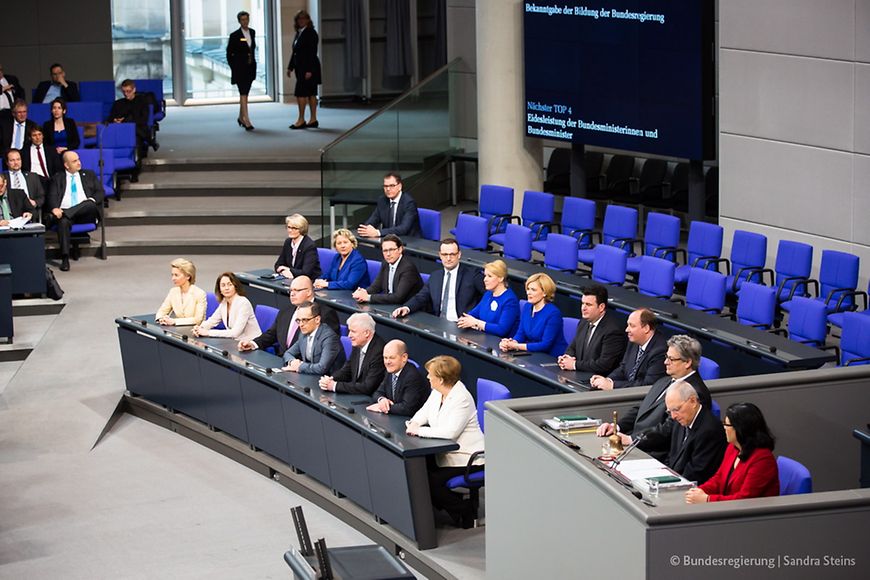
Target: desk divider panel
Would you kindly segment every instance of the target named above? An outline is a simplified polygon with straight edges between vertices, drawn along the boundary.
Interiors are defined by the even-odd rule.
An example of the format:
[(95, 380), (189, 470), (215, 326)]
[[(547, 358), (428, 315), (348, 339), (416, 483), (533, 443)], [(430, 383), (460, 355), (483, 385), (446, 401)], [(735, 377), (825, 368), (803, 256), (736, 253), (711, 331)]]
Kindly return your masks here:
[[(410, 488), (406, 473), (406, 462), (373, 441), (367, 439), (364, 443), (364, 454), (371, 494), (373, 513), (409, 537), (417, 538), (411, 506), (414, 494), (423, 494), (430, 510), (419, 512), (431, 514), (431, 499), (428, 492), (428, 478), (422, 490), (418, 485), (414, 490)], [(407, 462), (420, 462), (425, 470), (425, 456)]]
[(288, 394), (283, 394), (281, 401), (281, 406), (284, 418), (290, 465), (302, 471), (327, 486), (331, 486), (331, 480), (324, 431), (326, 422), (332, 422), (321, 411)]
[(130, 392), (159, 403), (162, 395), (165, 391), (164, 387), (158, 340), (154, 337), (146, 333), (119, 327), (118, 332), (123, 367), (127, 388)]
[(282, 402), (283, 394), (274, 386), (262, 382), (247, 376), (241, 376), (241, 388), (244, 404), (245, 418), (248, 430), (249, 443), (286, 463), (290, 463), (290, 458), (282, 408)]
[(198, 356), (189, 350), (163, 342), (159, 342), (159, 350), (163, 373), (163, 388), (160, 401), (167, 406), (206, 423), (211, 424), (200, 374), (196, 364), (191, 364), (191, 358)]
[(249, 441), (241, 391), (240, 376), (239, 372), (229, 367), (212, 361), (205, 357), (200, 357), (200, 370), (203, 388), (203, 396), (210, 425), (228, 433), (243, 441)]
[(369, 481), (366, 475), (368, 468), (363, 447), (364, 438), (358, 431), (344, 425), (337, 421), (327, 419), (328, 423), (325, 427), (325, 441), (327, 449), (326, 455), (328, 460), (333, 489), (346, 496), (365, 509), (372, 512), (372, 501)]

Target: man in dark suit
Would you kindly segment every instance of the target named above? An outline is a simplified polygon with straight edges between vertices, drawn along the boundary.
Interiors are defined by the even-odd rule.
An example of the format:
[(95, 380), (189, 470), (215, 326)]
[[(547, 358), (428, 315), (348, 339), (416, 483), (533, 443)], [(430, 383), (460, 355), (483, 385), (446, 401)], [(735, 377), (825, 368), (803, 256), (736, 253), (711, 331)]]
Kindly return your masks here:
[(386, 372), (383, 382), (373, 396), (376, 402), (366, 407), (369, 411), (406, 416), (412, 416), (422, 407), (429, 395), (430, 389), (426, 381), (414, 364), (410, 364), (406, 344), (400, 340), (391, 340), (385, 347), (383, 353), (383, 360)]
[(375, 320), (367, 313), (356, 313), (347, 318), (348, 333), (352, 346), (350, 358), (342, 367), (331, 376), (325, 375), (318, 381), (322, 390), (343, 393), (361, 394), (370, 397), (383, 380), (385, 372), (384, 361), (384, 340), (375, 333)]
[(45, 205), (47, 212), (47, 226), (58, 224), (58, 235), (62, 259), (60, 270), (69, 271), (70, 243), (70, 234), (73, 223), (93, 223), (100, 219), (104, 195), (102, 183), (91, 170), (81, 170), (81, 162), (76, 151), (66, 150), (63, 155), (65, 171), (55, 174), (51, 181)]
[(11, 118), (7, 118), (0, 120), (0, 150), (5, 151), (11, 148), (15, 148), (20, 150), (24, 150), (30, 147), (31, 139), (31, 131), (38, 126), (35, 122), (27, 118), (28, 110), (27, 104), (22, 98), (14, 102), (11, 112)]
[[(697, 371), (701, 355), (701, 345), (697, 340), (686, 335), (676, 335), (667, 340), (668, 348), (664, 362), (667, 375), (654, 383), (650, 388), (641, 403), (628, 411), (618, 421), (618, 431), (624, 435), (623, 440), (626, 444), (631, 444), (631, 435), (645, 432), (659, 426), (666, 421), (665, 393), (668, 387), (677, 382), (686, 382), (694, 387), (702, 404), (708, 407), (713, 406), (710, 393)], [(644, 450), (657, 459), (663, 459), (667, 454), (667, 446), (655, 450), (648, 446)], [(610, 423), (604, 423), (597, 430), (598, 436), (608, 436), (613, 433), (614, 425)]]
[(22, 217), (32, 217), (31, 207), (23, 191), (19, 189), (8, 189), (7, 184), (7, 179), (5, 174), (0, 174), (0, 226), (8, 226), (11, 219)]
[(688, 480), (700, 483), (706, 482), (719, 468), (726, 446), (726, 438), (720, 421), (712, 414), (711, 407), (700, 402), (698, 394), (694, 387), (684, 380), (669, 387), (665, 396), (665, 405), (670, 418), (664, 424), (644, 432), (644, 438), (637, 446), (642, 449), (668, 447), (668, 453), (664, 461), (668, 466)]
[(294, 318), (302, 335), (283, 355), (285, 365), (281, 370), (303, 374), (322, 375), (333, 371), (341, 367), (345, 361), (345, 355), (338, 335), (326, 325), (321, 324), (320, 305), (315, 302), (305, 302), (297, 307)]
[(37, 218), (41, 219), (41, 209), (45, 200), (45, 193), (42, 181), (38, 175), (22, 170), (22, 160), (20, 152), (16, 149), (9, 149), (6, 153), (6, 166), (8, 170), (5, 172), (8, 186), (13, 189), (19, 189), (23, 191), (26, 196), (29, 207), (28, 211), (32, 212)]
[(593, 388), (604, 390), (654, 384), (657, 380), (666, 375), (664, 363), (667, 348), (667, 341), (663, 334), (656, 332), (656, 315), (648, 309), (642, 308), (631, 313), (628, 318), (626, 328), (629, 344), (619, 366), (607, 376), (593, 375), (589, 381)]
[[(304, 275), (294, 278), (290, 286), (289, 304), (280, 310), (272, 326), (252, 341), (239, 341), (238, 348), (241, 352), (274, 346), (277, 355), (282, 356), (291, 346), (297, 342), (300, 336), (298, 325), (294, 323), (294, 317), (297, 307), (303, 303), (314, 301), (314, 289), (312, 280)], [(336, 335), (340, 335), (340, 325), (337, 313), (326, 305), (320, 305), (320, 316), (323, 324), (332, 329)]]
[(453, 238), (447, 238), (441, 241), (439, 256), (444, 267), (433, 272), (421, 291), (413, 296), (406, 306), (399, 307), (392, 312), (392, 317), (400, 317), (422, 310), (443, 317), (452, 322), (456, 322), (459, 317), (473, 309), (480, 300), (484, 292), (482, 270), (460, 263), (461, 253), (458, 242)]
[(43, 189), (47, 192), (52, 177), (56, 174), (64, 169), (61, 157), (56, 151), (54, 147), (44, 147), (44, 136), (42, 130), (39, 126), (35, 126), (30, 130), (31, 142), (29, 147), (22, 150), (22, 170), (31, 172), (39, 176), (42, 182)]
[(417, 206), (410, 194), (402, 192), (402, 180), (399, 174), (391, 172), (384, 176), (383, 185), (385, 197), (379, 199), (373, 212), (369, 218), (358, 227), (357, 233), (362, 237), (383, 237), (389, 234), (401, 236), (419, 237), (421, 234)]
[(602, 375), (608, 374), (616, 368), (623, 356), (627, 341), (623, 324), (614, 313), (608, 312), (608, 293), (606, 287), (599, 285), (593, 285), (582, 290), (581, 311), (583, 321), (579, 324), (574, 338), (565, 353), (557, 359), (562, 370), (573, 370)]
[(384, 258), (378, 275), (374, 281), (367, 289), (359, 288), (353, 292), (352, 297), (361, 303), (384, 304), (403, 304), (423, 287), (422, 279), (416, 267), (411, 260), (403, 260), (403, 244), (400, 238), (393, 234), (388, 234), (382, 239), (381, 247)]
[(287, 278), (304, 275), (309, 277), (313, 280), (321, 277), (321, 268), (316, 246), (313, 240), (308, 236), (309, 222), (305, 217), (297, 213), (286, 217), (285, 219), (288, 235), (284, 242), (281, 253), (276, 261), (274, 268), (276, 272)]
[(66, 80), (65, 71), (60, 63), (51, 64), (50, 71), (51, 80), (41, 81), (34, 92), (33, 103), (50, 103), (56, 98), (61, 98), (67, 102), (76, 102), (81, 100), (77, 83)]
[(16, 100), (26, 101), (26, 91), (21, 85), (17, 77), (12, 75), (4, 74), (3, 68), (0, 64), (0, 101), (0, 110), (8, 116), (7, 110), (11, 110)]
[(140, 159), (146, 157), (148, 146), (152, 147), (156, 153), (160, 146), (152, 137), (151, 129), (148, 124), (149, 116), (149, 100), (145, 95), (137, 94), (135, 82), (126, 78), (121, 84), (121, 91), (124, 96), (114, 102), (109, 115), (108, 122), (113, 123), (129, 122), (136, 124), (137, 145)]

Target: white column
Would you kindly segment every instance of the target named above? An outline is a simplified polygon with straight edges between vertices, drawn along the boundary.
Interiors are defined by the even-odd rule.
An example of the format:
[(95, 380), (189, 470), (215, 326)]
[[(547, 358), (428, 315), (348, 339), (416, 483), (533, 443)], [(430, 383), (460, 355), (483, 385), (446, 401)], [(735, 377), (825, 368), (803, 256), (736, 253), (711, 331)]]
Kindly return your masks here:
[(523, 41), (522, 36), (523, 2), (516, 0), (477, 0), (476, 20), (478, 141), (479, 145), (479, 182), (512, 186), (515, 190), (514, 212), (519, 214), (524, 190), (541, 190), (543, 182), (542, 166), (543, 158), (541, 140), (524, 138), (525, 116), (523, 65)]

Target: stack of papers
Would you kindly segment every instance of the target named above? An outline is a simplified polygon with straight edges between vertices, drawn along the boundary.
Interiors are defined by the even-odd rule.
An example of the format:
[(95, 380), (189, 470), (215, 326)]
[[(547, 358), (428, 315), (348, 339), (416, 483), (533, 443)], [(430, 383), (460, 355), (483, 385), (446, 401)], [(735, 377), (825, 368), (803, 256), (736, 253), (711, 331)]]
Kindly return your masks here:
[(552, 418), (544, 420), (545, 424), (552, 429), (556, 430), (565, 429), (573, 429), (596, 428), (601, 422), (601, 420), (585, 416), (573, 415), (566, 415), (562, 416), (556, 416)]
[(616, 470), (630, 480), (636, 485), (647, 488), (649, 487), (648, 480), (654, 478), (659, 480), (659, 489), (676, 489), (693, 487), (693, 483), (674, 472), (656, 459), (638, 459), (636, 460), (627, 460), (621, 463)]

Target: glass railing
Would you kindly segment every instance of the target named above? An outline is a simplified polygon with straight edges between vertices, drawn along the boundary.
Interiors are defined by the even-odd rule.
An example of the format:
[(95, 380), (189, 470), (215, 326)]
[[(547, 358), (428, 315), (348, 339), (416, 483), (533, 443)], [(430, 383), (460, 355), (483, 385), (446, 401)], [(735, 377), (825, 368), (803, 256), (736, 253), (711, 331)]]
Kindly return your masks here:
[[(450, 199), (447, 165), (450, 156), (458, 150), (451, 132), (452, 107), (456, 101), (454, 75), (458, 73), (458, 60), (439, 69), (321, 150), (321, 191), (323, 223), (332, 227), (355, 226), (367, 217), (378, 198), (383, 195), (382, 178), (387, 171), (397, 171), (402, 175), (405, 190), (413, 193), (418, 204), (427, 207), (437, 207)], [(326, 241), (332, 233), (324, 230)]]

